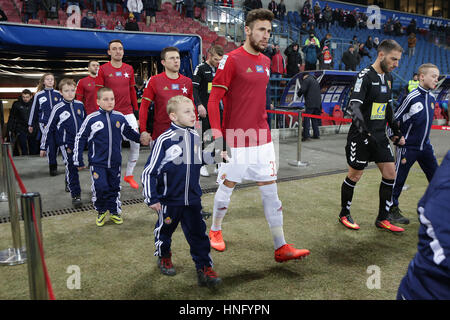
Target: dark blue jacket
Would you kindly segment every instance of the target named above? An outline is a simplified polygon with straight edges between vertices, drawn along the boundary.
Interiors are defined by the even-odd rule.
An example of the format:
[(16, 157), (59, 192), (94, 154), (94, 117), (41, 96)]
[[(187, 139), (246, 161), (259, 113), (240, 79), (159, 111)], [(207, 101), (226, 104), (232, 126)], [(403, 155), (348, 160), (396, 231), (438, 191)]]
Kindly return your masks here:
[(148, 206), (159, 202), (164, 205), (183, 206), (199, 204), (202, 193), (200, 185), (200, 170), (203, 160), (201, 145), (201, 139), (198, 134), (194, 129), (188, 127), (184, 128), (172, 123), (169, 129), (158, 137), (152, 149), (152, 151), (142, 173), (142, 177), (144, 201)]
[(57, 146), (64, 146), (73, 150), (75, 142), (75, 138), (78, 131), (86, 115), (82, 101), (74, 100), (70, 102), (63, 100), (54, 106), (51, 113), (41, 139), (41, 150), (46, 150), (48, 143), (47, 137), (50, 135), (54, 135)]
[(31, 126), (37, 122), (46, 125), (50, 116), (52, 110), (55, 105), (62, 100), (62, 96), (58, 90), (52, 89), (45, 89), (40, 91), (35, 94), (32, 106), (30, 113), (30, 116), (28, 120), (28, 125)]
[(127, 140), (131, 140), (140, 143), (140, 136), (128, 123), (123, 114), (117, 111), (112, 111), (108, 112), (100, 108), (99, 110), (88, 115), (82, 124), (76, 137), (73, 157), (74, 165), (80, 167), (84, 166), (83, 157), (83, 150), (88, 143), (88, 155), (89, 165), (104, 167), (108, 168), (121, 166), (122, 162), (121, 150), (122, 144), (122, 137)]
[(449, 151), (434, 175), (424, 195), (418, 203), (419, 222), (420, 220), (419, 234), (418, 251), (409, 265), (407, 273), (402, 282), (401, 287), (405, 299), (431, 299), (450, 300), (450, 151)]
[(425, 145), (430, 144), (429, 137), (434, 116), (434, 108), (436, 100), (429, 90), (426, 90), (420, 86), (413, 90), (405, 97), (395, 113), (395, 120), (400, 122), (400, 129), (405, 139), (405, 147), (409, 147), (423, 150)]

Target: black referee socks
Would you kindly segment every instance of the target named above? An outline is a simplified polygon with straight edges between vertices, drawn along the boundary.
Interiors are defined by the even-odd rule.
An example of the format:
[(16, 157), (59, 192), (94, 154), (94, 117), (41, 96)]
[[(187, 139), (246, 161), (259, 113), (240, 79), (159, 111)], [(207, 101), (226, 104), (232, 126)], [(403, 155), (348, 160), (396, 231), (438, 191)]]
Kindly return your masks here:
[(350, 180), (347, 176), (342, 184), (341, 191), (341, 208), (340, 217), (346, 216), (346, 215), (350, 214), (350, 208), (352, 201), (354, 190), (356, 183), (351, 180)]
[(393, 187), (395, 180), (382, 178), (382, 180), (380, 184), (379, 193), (379, 211), (378, 215), (377, 220), (380, 221), (387, 219), (390, 208), (392, 205), (392, 197)]

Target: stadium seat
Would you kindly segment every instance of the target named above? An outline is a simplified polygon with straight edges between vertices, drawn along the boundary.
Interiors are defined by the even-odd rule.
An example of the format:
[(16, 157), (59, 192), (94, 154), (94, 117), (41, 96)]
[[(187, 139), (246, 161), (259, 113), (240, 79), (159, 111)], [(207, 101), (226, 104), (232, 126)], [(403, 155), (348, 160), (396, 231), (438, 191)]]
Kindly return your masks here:
[[(321, 119), (322, 123), (323, 126), (334, 125), (334, 124), (333, 120), (323, 119)], [(327, 116), (329, 117), (330, 115), (326, 113), (322, 110), (321, 116)]]
[[(342, 111), (340, 106), (339, 105), (335, 105), (333, 109), (333, 113), (332, 116), (336, 118), (343, 118), (344, 115)], [(335, 121), (333, 122), (337, 125), (342, 124), (346, 124), (344, 123), (339, 121)]]
[(38, 19), (29, 19), (28, 22), (28, 24), (36, 24), (41, 25), (41, 21)]

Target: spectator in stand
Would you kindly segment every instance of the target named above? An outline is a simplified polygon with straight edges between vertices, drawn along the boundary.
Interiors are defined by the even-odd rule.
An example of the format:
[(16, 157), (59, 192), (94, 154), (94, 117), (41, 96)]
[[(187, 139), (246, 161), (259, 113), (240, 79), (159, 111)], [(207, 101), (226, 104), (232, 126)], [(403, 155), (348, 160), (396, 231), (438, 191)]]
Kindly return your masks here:
[(333, 58), (328, 46), (324, 46), (322, 51), (319, 55), (319, 70), (332, 70), (333, 68)]
[(130, 11), (129, 16), (125, 25), (125, 30), (128, 31), (140, 31), (139, 28), (139, 26), (135, 19), (134, 15)]
[(402, 26), (399, 20), (397, 19), (394, 23), (393, 27), (394, 29), (394, 33), (397, 37), (398, 36), (402, 35)]
[(280, 0), (280, 1), (278, 5), (278, 19), (282, 21), (284, 19), (286, 12), (286, 7), (284, 3), (284, 0)]
[(300, 67), (302, 63), (302, 58), (300, 53), (299, 52), (299, 46), (297, 43), (293, 43), (287, 47), (284, 52), (285, 55), (287, 59), (287, 65), (286, 69), (288, 77), (292, 77), (297, 74), (300, 70)]
[[(36, 126), (31, 134), (28, 130), (28, 120), (32, 105), (32, 94), (30, 90), (26, 89), (22, 91), (22, 93), (18, 100), (13, 103), (7, 125), (8, 137), (13, 137), (18, 140), (21, 151), (21, 155), (34, 155), (39, 154), (39, 145), (36, 136), (39, 128)], [(14, 144), (14, 141), (10, 142)]]
[(0, 21), (7, 21), (8, 19), (4, 11), (0, 8)]
[(194, 17), (193, 0), (184, 0), (185, 12), (185, 17), (194, 19)]
[(260, 0), (253, 0), (253, 9), (258, 9), (263, 8), (262, 1)]
[(93, 28), (91, 29), (97, 28), (97, 26), (95, 18), (92, 11), (88, 11), (86, 16), (82, 18), (81, 23), (81, 27), (84, 28)]
[(114, 30), (119, 31), (121, 31), (125, 30), (125, 29), (121, 21), (121, 20), (118, 19), (116, 22), (116, 24), (114, 28)]
[(127, 5), (127, 6), (129, 13), (133, 13), (134, 17), (136, 19), (136, 23), (140, 21), (140, 15), (143, 9), (143, 5), (142, 0), (128, 0)]
[[(204, 15), (205, 9), (205, 1), (207, 0), (195, 0), (194, 4), (194, 14), (195, 18), (200, 20), (203, 21), (204, 19), (205, 13)], [(195, 14), (196, 10), (195, 9), (198, 8), (197, 13), (198, 14)]]
[(415, 49), (417, 40), (415, 34), (416, 33), (411, 33), (408, 37), (408, 56), (410, 57), (414, 56), (415, 52)]
[(278, 18), (278, 6), (276, 2), (274, 1), (276, 0), (271, 0), (268, 5), (268, 10), (269, 10), (273, 13), (275, 18)]
[(318, 47), (322, 48), (326, 46), (330, 47), (331, 45), (331, 40), (332, 36), (331, 33), (327, 33), (324, 38), (320, 41), (320, 46)]
[(102, 18), (99, 26), (98, 29), (103, 30), (108, 30), (107, 23), (105, 19), (103, 18)]
[(320, 26), (321, 14), (321, 9), (320, 5), (318, 1), (317, 0), (313, 8), (313, 14), (315, 22), (316, 27), (318, 27)]
[(320, 49), (317, 42), (315, 38), (310, 36), (309, 43), (309, 44), (304, 46), (302, 50), (304, 52), (305, 56), (305, 71), (312, 70), (316, 70), (316, 67), (318, 58), (320, 51)]
[(116, 0), (105, 0), (106, 2), (107, 13), (110, 15), (112, 12), (116, 12), (117, 11)]
[(176, 11), (178, 11), (181, 15), (183, 11), (183, 9), (184, 1), (182, 0), (176, 0)]
[(156, 21), (156, 12), (158, 8), (158, 4), (157, 0), (143, 0), (143, 7), (146, 13), (146, 25), (149, 26), (151, 22), (152, 23), (155, 23)]
[(384, 27), (384, 33), (388, 35), (392, 35), (394, 29), (393, 27), (393, 23), (391, 19), (392, 18), (388, 18), (388, 19), (385, 24)]
[(379, 43), (379, 38), (377, 37), (375, 37), (373, 42), (375, 50), (376, 49), (377, 51)]
[(274, 53), (271, 60), (271, 73), (273, 77), (278, 78), (282, 78), (283, 75), (286, 74), (286, 63), (284, 58), (280, 51), (280, 49), (279, 44), (275, 43)]
[(313, 38), (315, 42), (315, 45), (319, 47), (320, 49), (320, 43), (318, 39), (315, 35), (314, 33), (310, 32), (308, 39), (306, 39), (305, 44), (305, 46), (308, 46), (310, 43)]
[(356, 15), (355, 11), (351, 11), (353, 12), (349, 12), (346, 16), (346, 22), (347, 28), (353, 29), (355, 28), (357, 23), (355, 13)]
[(60, 7), (60, 3), (59, 0), (42, 0), (41, 3), (41, 5), (44, 9), (45, 10), (47, 19), (58, 19), (58, 11)]
[(364, 43), (360, 43), (359, 46), (358, 53), (361, 58), (364, 58), (362, 57), (366, 56), (370, 59), (372, 59), (368, 51), (365, 47)]
[(366, 46), (367, 50), (371, 50), (376, 47), (375, 46), (375, 45), (373, 41), (372, 36), (369, 35), (365, 43), (365, 48)]
[(22, 13), (22, 21), (27, 24), (29, 19), (36, 19), (39, 5), (38, 0), (23, 0)]
[(102, 10), (103, 12), (103, 0), (87, 0), (87, 1), (90, 5), (94, 13), (97, 13), (97, 6), (101, 12)]
[(304, 35), (308, 34), (308, 30), (306, 22), (302, 22), (300, 29), (300, 34), (306, 34)]
[(415, 19), (412, 19), (410, 23), (409, 24), (406, 29), (406, 33), (408, 36), (412, 33), (417, 33), (417, 28)]
[(350, 46), (348, 50), (347, 51), (343, 53), (342, 60), (343, 65), (344, 63), (345, 69), (346, 71), (350, 70), (352, 71), (356, 71), (356, 67), (358, 66), (359, 62), (357, 57), (358, 57), (355, 53), (354, 54), (355, 50), (354, 46)]
[(327, 30), (328, 32), (333, 20), (333, 12), (331, 9), (327, 3), (323, 11), (323, 20)]
[(301, 11), (300, 14), (302, 21), (306, 23), (310, 18), (310, 17), (312, 14), (312, 8), (310, 0), (306, 0), (304, 3)]

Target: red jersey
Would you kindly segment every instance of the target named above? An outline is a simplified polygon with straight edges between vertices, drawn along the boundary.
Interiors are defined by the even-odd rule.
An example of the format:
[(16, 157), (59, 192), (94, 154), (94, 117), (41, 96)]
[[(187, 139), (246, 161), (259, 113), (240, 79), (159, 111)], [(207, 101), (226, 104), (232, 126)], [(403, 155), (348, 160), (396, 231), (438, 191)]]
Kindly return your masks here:
[(76, 99), (83, 102), (85, 109), (87, 115), (98, 110), (96, 88), (95, 78), (89, 75), (87, 77), (80, 79), (77, 84), (76, 93)]
[(98, 74), (95, 80), (97, 87), (107, 87), (113, 90), (115, 98), (115, 106), (114, 110), (118, 111), (124, 114), (124, 115), (133, 113), (133, 109), (137, 110), (137, 99), (135, 89), (135, 84), (134, 71), (132, 66), (125, 63), (119, 68), (112, 67), (111, 62), (102, 65), (99, 69)]
[(269, 58), (262, 54), (254, 55), (247, 52), (242, 46), (224, 56), (219, 65), (212, 86), (225, 89), (222, 129), (222, 133), (226, 138), (227, 143), (232, 147), (244, 147), (262, 145), (272, 141), (267, 120), (266, 105), (266, 89), (269, 79), (271, 62)]
[(179, 95), (185, 95), (193, 101), (193, 89), (192, 80), (189, 78), (180, 74), (177, 79), (169, 79), (164, 71), (158, 75), (152, 76), (148, 82), (143, 94), (141, 105), (139, 112), (140, 133), (146, 131), (146, 126), (147, 122), (149, 105), (153, 100), (154, 104), (154, 118), (153, 131), (151, 135), (153, 140), (157, 139), (159, 135), (169, 128), (171, 122), (166, 109), (168, 100), (173, 97)]

